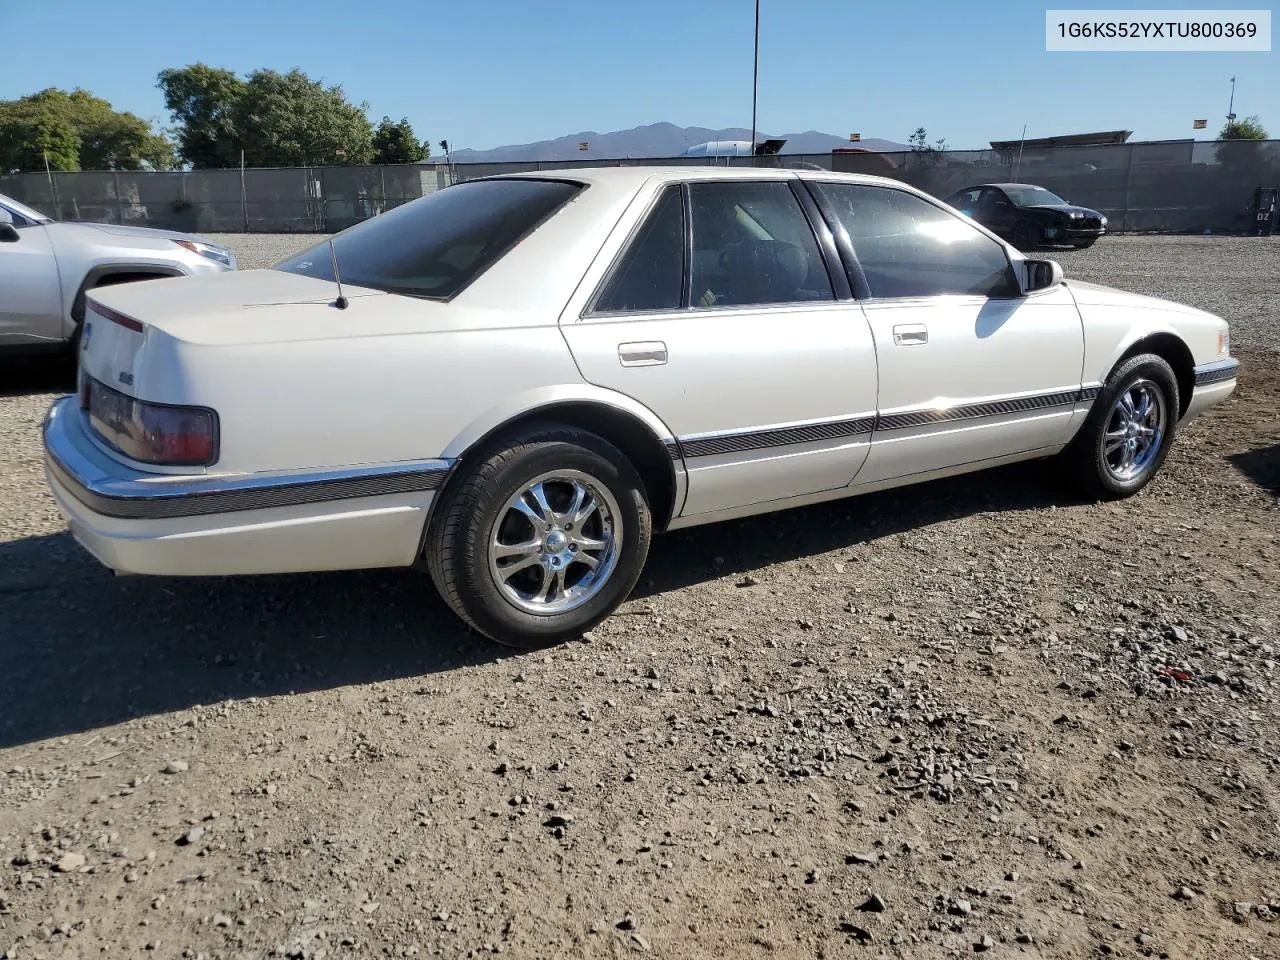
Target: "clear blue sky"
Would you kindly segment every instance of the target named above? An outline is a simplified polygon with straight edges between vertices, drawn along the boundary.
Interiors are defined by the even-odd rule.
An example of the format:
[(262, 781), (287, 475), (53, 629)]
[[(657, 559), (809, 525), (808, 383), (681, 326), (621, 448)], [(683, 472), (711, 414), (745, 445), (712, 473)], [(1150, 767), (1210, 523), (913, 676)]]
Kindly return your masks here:
[[(300, 68), (314, 77), (342, 85), (352, 102), (369, 101), (371, 118), (407, 116), (421, 137), (479, 149), (593, 130), (604, 132), (659, 121), (713, 127), (750, 126), (753, 0), (362, 0), (214, 0), (202, 4), (152, 0), (50, 0), (44, 4), (0, 0), (0, 35), (5, 41), (0, 100), (52, 86), (86, 88), (122, 109), (168, 124), (155, 76), (160, 69), (202, 61), (243, 73), (258, 67)], [(1237, 75), (1236, 114), (1259, 114), (1273, 136), (1280, 136), (1280, 57), (1279, 53), (1049, 53), (1044, 50), (1044, 9), (1077, 6), (1068, 2), (858, 3), (847, 0), (762, 0), (758, 128), (772, 134), (812, 130), (904, 141), (918, 125), (957, 148), (983, 148), (989, 139), (1017, 138), (1025, 121), (1029, 137), (1109, 129), (1133, 129), (1135, 140), (1214, 136), (1227, 111), (1230, 75)], [(1192, 132), (1193, 118), (1209, 118), (1209, 131)], [(1187, 8), (1186, 4), (1164, 2), (1148, 7)]]

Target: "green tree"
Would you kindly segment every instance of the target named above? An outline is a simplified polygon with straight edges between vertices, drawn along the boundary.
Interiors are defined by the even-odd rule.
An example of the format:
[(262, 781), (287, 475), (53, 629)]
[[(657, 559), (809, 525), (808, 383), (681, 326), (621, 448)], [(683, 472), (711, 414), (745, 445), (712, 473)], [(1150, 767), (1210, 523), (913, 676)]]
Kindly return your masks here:
[(373, 135), (373, 162), (379, 164), (395, 164), (420, 163), (428, 157), (430, 148), (429, 141), (418, 141), (407, 118), (403, 118), (397, 123), (393, 123), (389, 117), (384, 115)]
[(912, 152), (921, 153), (936, 153), (945, 151), (947, 147), (945, 138), (939, 138), (932, 147), (928, 142), (927, 133), (925, 127), (918, 127), (909, 138)]
[(251, 74), (232, 114), (244, 145), (246, 164), (254, 166), (282, 166), (368, 164), (373, 156), (373, 130), (365, 112), (367, 105), (350, 105), (340, 86), (326, 87), (296, 69), (286, 74), (264, 69)]
[(42, 170), (47, 159), (50, 168), (64, 170), (88, 169), (113, 170), (167, 169), (175, 163), (172, 145), (164, 136), (153, 131), (149, 123), (133, 114), (115, 111), (109, 102), (80, 89), (69, 92), (54, 88), (49, 88), (13, 101), (0, 101), (0, 168), (11, 170)]
[(1241, 120), (1228, 120), (1222, 128), (1217, 139), (1221, 141), (1243, 140), (1256, 141), (1262, 141), (1268, 139), (1268, 134), (1261, 124), (1260, 119), (1256, 114)]
[(1221, 129), (1215, 149), (1216, 159), (1222, 171), (1224, 182), (1232, 185), (1231, 189), (1238, 191), (1242, 211), (1251, 204), (1253, 190), (1259, 185), (1273, 183), (1280, 177), (1280, 153), (1275, 144), (1266, 143), (1267, 133), (1261, 124), (1258, 115), (1241, 120), (1229, 121)]
[(44, 170), (46, 161), (50, 169), (67, 171), (79, 169), (80, 138), (74, 127), (62, 117), (27, 101), (19, 100), (0, 103), (0, 173)]
[(178, 153), (182, 160), (194, 168), (225, 168), (239, 165), (241, 142), (236, 126), (235, 114), (244, 95), (246, 84), (232, 71), (197, 63), (185, 67), (162, 70), (158, 75), (158, 86), (163, 91), (166, 105), (176, 124), (176, 136)]

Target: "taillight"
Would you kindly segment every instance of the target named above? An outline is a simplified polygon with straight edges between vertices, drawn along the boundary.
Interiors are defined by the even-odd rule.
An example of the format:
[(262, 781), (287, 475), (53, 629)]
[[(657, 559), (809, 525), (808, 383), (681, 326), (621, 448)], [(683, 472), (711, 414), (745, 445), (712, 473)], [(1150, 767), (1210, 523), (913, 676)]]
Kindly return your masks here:
[(126, 456), (137, 461), (158, 465), (204, 466), (215, 462), (217, 453), (218, 427), (216, 413), (208, 408), (149, 403), (129, 397), (91, 378), (86, 378), (85, 387), (88, 393), (88, 412), (91, 426), (106, 443)]

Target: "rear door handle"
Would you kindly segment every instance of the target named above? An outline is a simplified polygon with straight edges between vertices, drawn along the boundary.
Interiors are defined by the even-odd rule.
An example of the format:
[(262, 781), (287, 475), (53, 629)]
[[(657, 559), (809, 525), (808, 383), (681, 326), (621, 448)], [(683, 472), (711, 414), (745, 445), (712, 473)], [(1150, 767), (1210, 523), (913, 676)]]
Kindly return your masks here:
[(618, 354), (622, 366), (627, 367), (657, 365), (666, 364), (668, 357), (666, 345), (663, 341), (624, 342), (618, 345)]
[(928, 343), (928, 334), (927, 327), (923, 324), (902, 324), (893, 326), (893, 336), (895, 345), (903, 346), (907, 345), (924, 344)]

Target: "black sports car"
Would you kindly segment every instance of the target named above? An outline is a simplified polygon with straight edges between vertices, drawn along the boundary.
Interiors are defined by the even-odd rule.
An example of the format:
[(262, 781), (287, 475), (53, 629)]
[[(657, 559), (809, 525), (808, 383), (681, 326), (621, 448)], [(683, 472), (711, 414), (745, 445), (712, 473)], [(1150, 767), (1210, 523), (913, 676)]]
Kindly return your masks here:
[(951, 194), (944, 201), (1024, 250), (1045, 244), (1071, 245), (1077, 248), (1089, 247), (1106, 232), (1107, 218), (1096, 210), (1072, 205), (1043, 187), (1029, 184), (1005, 183), (968, 186)]

